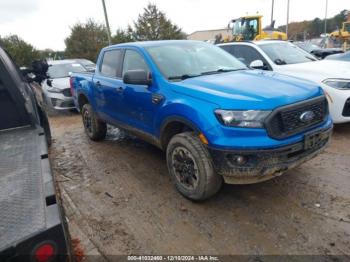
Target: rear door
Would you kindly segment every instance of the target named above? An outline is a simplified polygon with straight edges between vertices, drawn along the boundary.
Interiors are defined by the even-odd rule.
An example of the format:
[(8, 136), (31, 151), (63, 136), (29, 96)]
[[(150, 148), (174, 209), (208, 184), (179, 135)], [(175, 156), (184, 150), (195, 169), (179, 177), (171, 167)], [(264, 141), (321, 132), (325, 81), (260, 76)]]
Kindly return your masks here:
[(121, 72), (123, 57), (124, 50), (122, 49), (105, 50), (99, 67), (96, 71), (97, 73), (93, 79), (94, 87), (94, 96), (96, 99), (96, 106), (99, 113), (105, 119), (109, 122), (114, 122), (122, 119), (120, 108), (121, 107), (122, 99), (121, 93), (123, 84)]

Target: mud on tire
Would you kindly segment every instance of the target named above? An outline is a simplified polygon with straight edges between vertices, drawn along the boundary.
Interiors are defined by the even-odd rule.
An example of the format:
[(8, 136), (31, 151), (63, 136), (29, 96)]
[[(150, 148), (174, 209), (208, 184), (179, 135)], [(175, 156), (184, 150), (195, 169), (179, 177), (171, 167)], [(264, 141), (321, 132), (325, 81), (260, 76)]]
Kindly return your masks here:
[(84, 126), (85, 132), (89, 137), (91, 140), (96, 141), (102, 140), (106, 137), (107, 127), (106, 123), (98, 119), (90, 104), (84, 104), (81, 111), (82, 113), (82, 118)]
[(192, 200), (199, 201), (204, 200), (212, 196), (220, 190), (222, 183), (222, 177), (215, 172), (210, 154), (206, 148), (195, 134), (191, 132), (186, 132), (173, 136), (167, 147), (166, 154), (168, 169), (174, 183), (178, 191), (184, 196)]

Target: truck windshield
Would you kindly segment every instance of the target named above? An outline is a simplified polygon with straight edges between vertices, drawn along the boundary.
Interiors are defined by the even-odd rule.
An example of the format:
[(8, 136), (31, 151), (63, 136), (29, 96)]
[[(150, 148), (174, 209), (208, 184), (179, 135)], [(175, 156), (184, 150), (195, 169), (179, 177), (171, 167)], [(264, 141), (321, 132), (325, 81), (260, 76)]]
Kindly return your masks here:
[(55, 64), (50, 66), (48, 70), (48, 74), (50, 78), (60, 78), (69, 77), (69, 73), (81, 72), (85, 72), (86, 70), (81, 64), (77, 63), (67, 63), (63, 64)]
[(287, 42), (277, 42), (275, 43), (263, 44), (259, 45), (259, 46), (275, 64), (280, 65), (292, 64), (303, 63), (317, 60), (315, 57), (298, 47), (291, 43)]
[(151, 57), (165, 78), (172, 80), (182, 80), (186, 78), (199, 76), (209, 74), (216, 74), (231, 71), (247, 69), (247, 67), (237, 59), (232, 56), (220, 48), (207, 43), (188, 41), (190, 42), (182, 42), (165, 44), (157, 46), (151, 46), (146, 48)]
[(350, 22), (344, 22), (344, 31), (350, 32)]
[(258, 33), (258, 18), (250, 18), (252, 19), (245, 18), (241, 18), (243, 19), (239, 19), (234, 22), (233, 25), (232, 31), (233, 35), (240, 35), (242, 36), (244, 40), (254, 40), (254, 39)]

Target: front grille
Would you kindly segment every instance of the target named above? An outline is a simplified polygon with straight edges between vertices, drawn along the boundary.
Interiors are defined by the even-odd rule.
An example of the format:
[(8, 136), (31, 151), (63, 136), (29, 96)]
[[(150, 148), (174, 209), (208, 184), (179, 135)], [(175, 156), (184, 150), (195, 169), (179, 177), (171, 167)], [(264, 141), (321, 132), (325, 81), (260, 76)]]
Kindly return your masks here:
[(62, 91), (63, 95), (67, 97), (71, 97), (72, 96), (70, 88), (66, 88), (68, 89), (65, 89)]
[(345, 117), (349, 117), (350, 115), (350, 99), (349, 97), (346, 101), (344, 106), (342, 115)]
[[(301, 132), (306, 129), (313, 126), (323, 122), (328, 114), (328, 104), (326, 98), (323, 96), (312, 99), (294, 104), (282, 107), (275, 110), (272, 113), (268, 118), (265, 124), (267, 130), (269, 135), (274, 138), (279, 139), (285, 138)], [(309, 121), (302, 120), (302, 115), (310, 110), (313, 114), (313, 118), (308, 120)]]

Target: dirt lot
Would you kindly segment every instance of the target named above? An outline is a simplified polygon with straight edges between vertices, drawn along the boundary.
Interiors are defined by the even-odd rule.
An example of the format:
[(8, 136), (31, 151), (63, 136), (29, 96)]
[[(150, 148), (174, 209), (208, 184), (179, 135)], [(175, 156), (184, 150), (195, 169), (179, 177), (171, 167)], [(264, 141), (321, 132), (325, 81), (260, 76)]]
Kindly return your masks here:
[(50, 155), (54, 173), (60, 187), (72, 237), (80, 239), (86, 254), (223, 254), (350, 254), (350, 124), (335, 127), (332, 144), (323, 155), (282, 176), (261, 184), (241, 186), (225, 185), (218, 195), (208, 201), (199, 204), (190, 202), (177, 193), (171, 183), (166, 167), (164, 154), (158, 149), (139, 140), (126, 136), (117, 129), (110, 128), (107, 139), (102, 142), (92, 142), (85, 136), (79, 114), (52, 116), (50, 120), (54, 139)]

